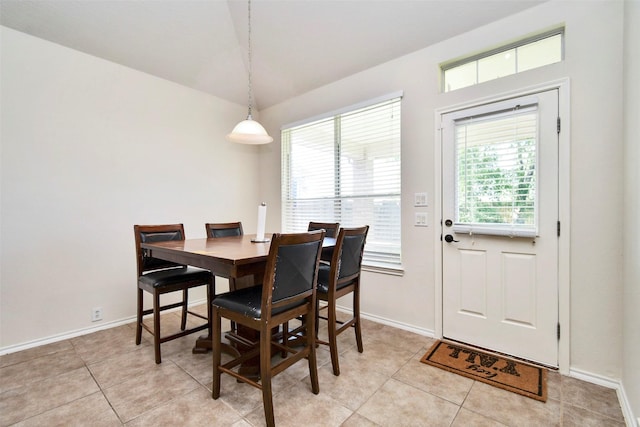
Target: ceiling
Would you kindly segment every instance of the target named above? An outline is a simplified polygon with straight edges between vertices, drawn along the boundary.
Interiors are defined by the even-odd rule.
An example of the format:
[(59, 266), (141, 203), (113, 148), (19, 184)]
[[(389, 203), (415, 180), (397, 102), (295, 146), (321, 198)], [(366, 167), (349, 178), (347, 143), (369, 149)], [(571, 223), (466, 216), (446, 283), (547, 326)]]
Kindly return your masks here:
[[(252, 25), (252, 80), (254, 107), (262, 109), (316, 88), (539, 4), (547, 0), (253, 0), (251, 5)], [(31, 35), (208, 93), (235, 103), (246, 105), (248, 98), (248, 9), (246, 0), (0, 0), (0, 24)]]

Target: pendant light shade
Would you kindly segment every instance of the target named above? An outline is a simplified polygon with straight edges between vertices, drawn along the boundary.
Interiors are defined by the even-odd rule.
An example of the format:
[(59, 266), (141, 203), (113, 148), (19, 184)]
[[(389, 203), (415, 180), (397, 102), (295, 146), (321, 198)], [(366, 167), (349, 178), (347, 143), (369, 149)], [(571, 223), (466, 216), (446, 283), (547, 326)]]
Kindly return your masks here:
[(274, 139), (269, 135), (263, 126), (258, 122), (254, 120), (249, 116), (246, 120), (239, 122), (234, 128), (231, 133), (226, 136), (227, 140), (237, 143), (250, 144), (255, 145), (271, 143)]
[(248, 115), (246, 120), (242, 121), (235, 126), (231, 133), (226, 136), (227, 140), (237, 143), (257, 145), (260, 144), (266, 144), (272, 142), (273, 138), (268, 134), (263, 126), (252, 118), (252, 105), (253, 101), (252, 90), (252, 61), (251, 38), (251, 0), (248, 0)]

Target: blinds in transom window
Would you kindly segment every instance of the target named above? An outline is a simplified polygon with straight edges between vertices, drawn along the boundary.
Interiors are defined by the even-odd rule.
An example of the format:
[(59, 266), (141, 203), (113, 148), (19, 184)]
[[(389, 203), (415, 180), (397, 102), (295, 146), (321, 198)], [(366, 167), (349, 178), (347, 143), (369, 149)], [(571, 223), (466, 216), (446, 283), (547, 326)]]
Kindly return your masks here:
[(455, 121), (456, 191), (456, 219), (454, 228), (455, 232), (470, 232), (478, 234), (490, 234), (520, 236), (535, 236), (537, 229), (537, 174), (538, 120), (537, 104), (490, 114), (484, 116), (463, 118)]
[(355, 110), (335, 115), (328, 118), (282, 130), (282, 227), (285, 232), (297, 232), (306, 230), (310, 221), (325, 222), (340, 222), (342, 227), (370, 226), (365, 249), (364, 263), (368, 265), (398, 266), (400, 262), (400, 97)]

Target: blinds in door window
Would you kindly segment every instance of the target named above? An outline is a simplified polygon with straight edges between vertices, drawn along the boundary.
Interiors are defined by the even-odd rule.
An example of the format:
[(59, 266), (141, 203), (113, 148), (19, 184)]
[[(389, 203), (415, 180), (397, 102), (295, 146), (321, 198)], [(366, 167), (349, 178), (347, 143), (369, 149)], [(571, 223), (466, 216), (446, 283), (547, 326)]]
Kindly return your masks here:
[(290, 232), (306, 230), (309, 221), (338, 222), (344, 227), (370, 225), (363, 263), (370, 265), (400, 265), (400, 98), (394, 98), (383, 102), (294, 127), (282, 129), (282, 194), (283, 230)]
[(478, 116), (462, 118), (455, 121), (456, 211), (455, 232), (461, 232), (529, 237), (537, 234), (538, 132), (538, 117), (537, 104), (512, 109)]

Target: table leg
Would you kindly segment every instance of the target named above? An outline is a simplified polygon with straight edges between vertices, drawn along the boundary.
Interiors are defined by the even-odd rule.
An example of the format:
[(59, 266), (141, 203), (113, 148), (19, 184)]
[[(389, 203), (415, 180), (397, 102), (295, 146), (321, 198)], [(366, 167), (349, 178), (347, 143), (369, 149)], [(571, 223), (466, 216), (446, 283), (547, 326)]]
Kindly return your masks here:
[[(230, 290), (240, 289), (252, 286), (255, 286), (258, 281), (256, 275), (247, 275), (237, 278), (230, 278), (229, 280)], [(192, 351), (193, 354), (203, 354), (212, 349), (212, 340), (209, 334), (199, 336)], [(237, 355), (243, 350), (237, 343), (235, 348), (225, 343), (222, 343), (223, 350), (229, 354), (233, 355)], [(249, 339), (253, 341), (255, 337), (252, 336), (251, 329), (247, 328), (241, 332), (243, 333), (239, 333), (236, 331), (231, 331), (241, 336), (248, 336)]]

